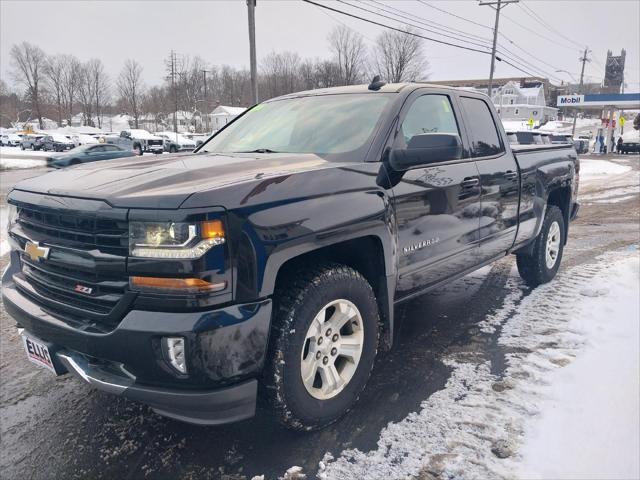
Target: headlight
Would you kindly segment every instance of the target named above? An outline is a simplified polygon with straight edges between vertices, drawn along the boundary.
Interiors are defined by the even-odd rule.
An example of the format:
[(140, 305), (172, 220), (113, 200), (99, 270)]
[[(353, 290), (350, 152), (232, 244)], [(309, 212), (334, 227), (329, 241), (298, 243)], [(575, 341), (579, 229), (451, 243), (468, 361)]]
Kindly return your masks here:
[(15, 225), (18, 219), (18, 210), (16, 206), (12, 204), (8, 204), (7, 221), (7, 231), (10, 231), (13, 226), (14, 225)]
[(129, 246), (130, 254), (137, 257), (179, 259), (195, 259), (200, 257), (213, 247), (225, 243), (225, 237), (222, 222), (218, 219), (197, 223), (157, 222), (131, 222), (129, 226)]

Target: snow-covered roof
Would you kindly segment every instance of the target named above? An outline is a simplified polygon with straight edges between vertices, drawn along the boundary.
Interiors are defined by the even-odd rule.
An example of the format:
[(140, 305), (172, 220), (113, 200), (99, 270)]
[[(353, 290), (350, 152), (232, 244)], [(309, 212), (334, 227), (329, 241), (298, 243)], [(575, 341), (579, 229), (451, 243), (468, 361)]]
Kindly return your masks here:
[(236, 116), (241, 114), (247, 109), (243, 107), (222, 106), (222, 105), (215, 108), (211, 113), (211, 115), (219, 115)]
[(155, 140), (156, 140), (160, 138), (153, 135), (149, 132), (145, 130), (141, 129), (129, 129), (128, 131), (130, 132), (132, 137), (140, 139)]

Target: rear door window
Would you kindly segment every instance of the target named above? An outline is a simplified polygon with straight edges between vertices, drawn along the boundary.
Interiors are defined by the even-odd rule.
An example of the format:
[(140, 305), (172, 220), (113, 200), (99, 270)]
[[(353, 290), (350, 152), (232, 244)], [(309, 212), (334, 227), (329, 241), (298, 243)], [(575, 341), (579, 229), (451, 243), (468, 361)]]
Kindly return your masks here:
[(472, 157), (483, 157), (496, 155), (504, 151), (500, 136), (489, 107), (485, 101), (480, 99), (468, 97), (460, 97), (461, 102), (466, 115), (466, 124), (468, 128), (471, 145)]

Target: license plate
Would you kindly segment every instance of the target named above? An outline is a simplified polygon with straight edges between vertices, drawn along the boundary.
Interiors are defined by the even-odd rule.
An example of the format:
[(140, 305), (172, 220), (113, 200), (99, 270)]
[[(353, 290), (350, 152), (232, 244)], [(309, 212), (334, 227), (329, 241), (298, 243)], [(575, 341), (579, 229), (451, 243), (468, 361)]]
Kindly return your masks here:
[(48, 347), (40, 341), (23, 334), (21, 336), (28, 359), (33, 363), (49, 370), (57, 375), (57, 373), (53, 364)]

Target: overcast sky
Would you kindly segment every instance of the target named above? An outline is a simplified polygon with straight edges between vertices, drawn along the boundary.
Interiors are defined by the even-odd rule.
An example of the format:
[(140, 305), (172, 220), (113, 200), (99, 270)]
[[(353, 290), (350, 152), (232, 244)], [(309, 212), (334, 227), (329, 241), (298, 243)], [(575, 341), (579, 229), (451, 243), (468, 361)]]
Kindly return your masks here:
[[(134, 58), (142, 64), (147, 84), (160, 84), (165, 74), (163, 61), (172, 48), (181, 54), (198, 55), (209, 63), (247, 67), (249, 54), (246, 1), (30, 1), (0, 0), (0, 71), (2, 78), (11, 83), (9, 51), (13, 44), (26, 40), (40, 46), (48, 53), (71, 53), (83, 60), (101, 58), (112, 78), (117, 76), (125, 59)], [(533, 73), (570, 81), (569, 75), (554, 70), (567, 70), (577, 79), (580, 72), (578, 45), (589, 46), (593, 60), (586, 68), (586, 81), (602, 81), (607, 49), (618, 55), (623, 47), (627, 50), (625, 76), (628, 91), (640, 91), (639, 44), (640, 0), (600, 1), (521, 0), (521, 4), (504, 7), (499, 29), (515, 46), (500, 38), (507, 49), (535, 64), (538, 68), (526, 67)], [(305, 57), (329, 58), (327, 36), (333, 26), (342, 23), (363, 34), (367, 43), (372, 44), (383, 28), (316, 7), (298, 0), (257, 0), (256, 19), (258, 59), (272, 51), (294, 51)], [(472, 0), (429, 0), (421, 3), (416, 0), (378, 0), (383, 3), (408, 12), (415, 22), (433, 21), (468, 33), (490, 38), (495, 11)], [(489, 56), (425, 41), (424, 48), (429, 64), (429, 78), (433, 80), (488, 78)], [(367, 17), (389, 25), (399, 26), (402, 22), (388, 20), (337, 2), (326, 2), (329, 6)], [(498, 62), (496, 76), (524, 75), (508, 65)], [(544, 27), (527, 11), (526, 6), (545, 22), (577, 45)], [(485, 26), (477, 26), (427, 6), (437, 7)], [(368, 1), (357, 5), (374, 10), (382, 6)], [(435, 36), (428, 32), (420, 31), (424, 36)]]

